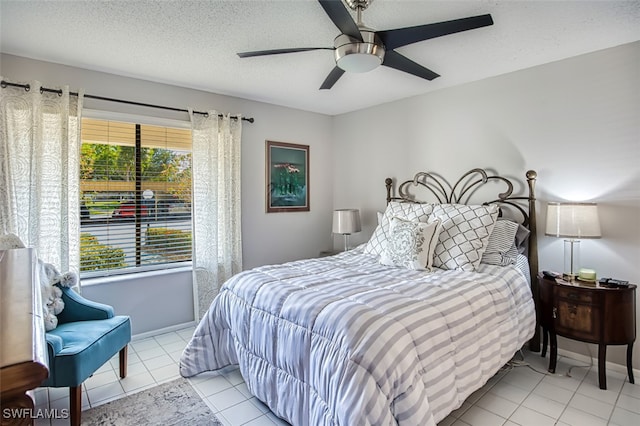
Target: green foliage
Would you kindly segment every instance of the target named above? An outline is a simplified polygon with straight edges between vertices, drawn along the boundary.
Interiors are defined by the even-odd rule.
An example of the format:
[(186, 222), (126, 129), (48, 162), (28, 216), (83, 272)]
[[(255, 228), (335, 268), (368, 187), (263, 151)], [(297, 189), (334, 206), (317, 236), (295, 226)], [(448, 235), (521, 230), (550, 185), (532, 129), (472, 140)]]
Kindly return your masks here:
[[(83, 143), (81, 149), (80, 174), (82, 180), (97, 180), (130, 181), (135, 180), (135, 147), (115, 145)], [(191, 177), (190, 170), (191, 166), (190, 155), (162, 148), (141, 148), (141, 178), (145, 181), (157, 181), (180, 182), (184, 177), (185, 172), (188, 168), (187, 177)]]
[(117, 248), (99, 243), (98, 239), (90, 233), (81, 233), (80, 238), (80, 256), (81, 260), (80, 271), (86, 271), (108, 269), (122, 268), (128, 266), (125, 262), (125, 253), (121, 248)]
[(191, 232), (168, 228), (147, 228), (144, 250), (149, 253), (155, 254), (163, 257), (169, 261), (177, 262), (178, 261), (186, 261), (191, 260), (192, 254), (192, 236)]
[(176, 173), (169, 188), (170, 193), (186, 203), (191, 204), (192, 200), (192, 187), (191, 158), (191, 154), (183, 155), (183, 163), (188, 163), (190, 167), (186, 167)]
[(95, 215), (111, 213), (120, 205), (120, 201), (87, 201), (86, 204), (90, 211), (91, 215)]
[(101, 144), (95, 144), (83, 143), (81, 149), (80, 173), (81, 179), (90, 180), (103, 180), (132, 181), (135, 175), (135, 147)]

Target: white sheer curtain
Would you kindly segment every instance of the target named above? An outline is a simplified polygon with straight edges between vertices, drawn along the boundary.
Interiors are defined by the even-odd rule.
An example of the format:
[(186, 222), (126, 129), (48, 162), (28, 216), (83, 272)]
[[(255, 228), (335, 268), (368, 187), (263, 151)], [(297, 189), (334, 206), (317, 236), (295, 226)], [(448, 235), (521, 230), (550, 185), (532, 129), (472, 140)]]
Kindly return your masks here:
[(199, 319), (203, 316), (224, 281), (242, 270), (241, 205), (241, 161), (241, 136), (242, 124), (240, 118), (232, 119), (227, 115), (219, 117), (217, 111), (209, 111), (207, 116), (190, 111), (193, 143), (192, 147), (193, 221), (193, 232), (194, 250), (193, 258), (196, 313)]
[(0, 89), (0, 233), (13, 233), (20, 237), (28, 247), (36, 247), (39, 259), (54, 265), (62, 272), (70, 271), (79, 272), (79, 189), (80, 123), (83, 95), (70, 96), (68, 86), (61, 88), (62, 93), (41, 92), (41, 83), (34, 81), (29, 83), (29, 90), (10, 86)]

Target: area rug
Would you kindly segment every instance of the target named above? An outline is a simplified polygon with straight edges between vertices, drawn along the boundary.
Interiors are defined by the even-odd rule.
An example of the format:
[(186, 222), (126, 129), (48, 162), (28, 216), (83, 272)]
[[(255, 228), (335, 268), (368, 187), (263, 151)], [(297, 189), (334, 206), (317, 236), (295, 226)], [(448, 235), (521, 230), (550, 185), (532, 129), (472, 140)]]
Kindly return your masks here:
[(193, 425), (202, 426), (206, 425), (217, 426), (222, 424), (215, 416), (186, 379), (180, 378), (102, 405), (82, 412), (82, 425), (111, 425), (115, 426), (164, 425)]

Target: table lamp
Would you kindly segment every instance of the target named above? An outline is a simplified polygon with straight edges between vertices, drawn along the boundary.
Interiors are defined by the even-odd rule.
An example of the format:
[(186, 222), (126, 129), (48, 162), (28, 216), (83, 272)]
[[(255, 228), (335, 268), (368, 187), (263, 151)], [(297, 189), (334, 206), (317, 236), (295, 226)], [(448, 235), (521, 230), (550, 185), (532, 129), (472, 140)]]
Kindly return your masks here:
[(348, 239), (350, 234), (361, 231), (360, 217), (358, 209), (339, 209), (334, 211), (333, 216), (333, 221), (332, 232), (335, 234), (342, 234), (344, 237), (344, 250), (348, 251)]
[(592, 238), (601, 238), (601, 233), (597, 205), (596, 203), (563, 203), (549, 202), (547, 208), (547, 214), (545, 236), (565, 237), (564, 246), (564, 274), (567, 279), (574, 280), (578, 274), (580, 243), (579, 239)]

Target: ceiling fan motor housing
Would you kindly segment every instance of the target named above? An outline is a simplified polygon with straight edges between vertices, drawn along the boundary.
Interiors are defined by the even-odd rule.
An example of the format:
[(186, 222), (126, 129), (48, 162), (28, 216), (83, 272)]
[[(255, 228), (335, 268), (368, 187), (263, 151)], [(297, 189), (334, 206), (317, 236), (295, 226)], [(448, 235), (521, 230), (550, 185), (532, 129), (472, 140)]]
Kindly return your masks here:
[(334, 39), (335, 52), (335, 58), (337, 66), (346, 71), (351, 72), (367, 72), (372, 70), (381, 65), (384, 59), (385, 51), (384, 45), (378, 36), (373, 31), (361, 30), (363, 42), (343, 33)]
[(369, 7), (369, 6), (373, 0), (345, 0), (347, 4), (352, 10), (356, 10), (359, 8), (363, 10)]

